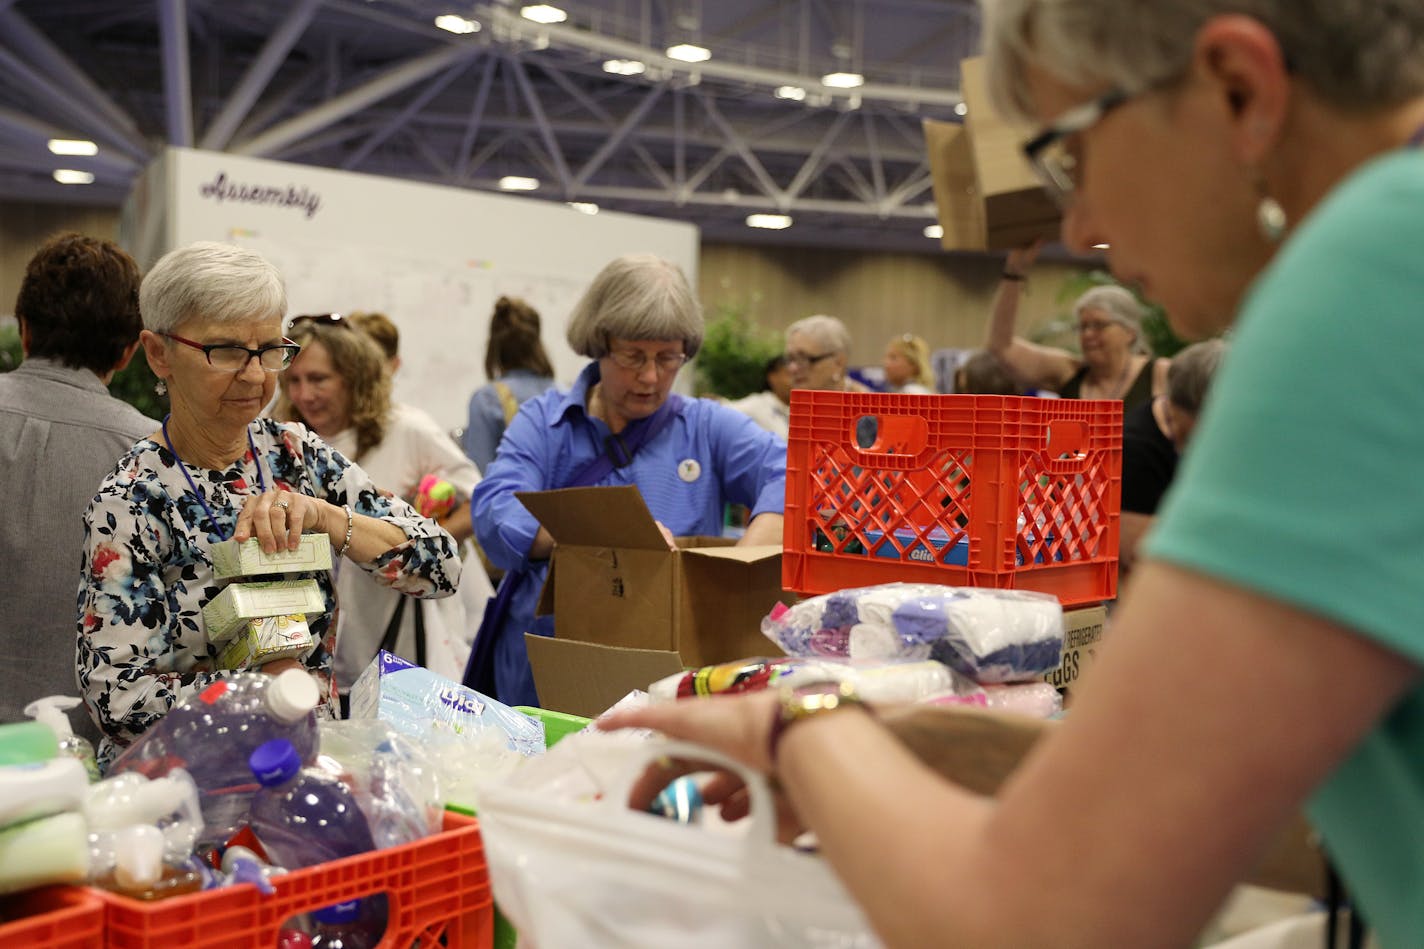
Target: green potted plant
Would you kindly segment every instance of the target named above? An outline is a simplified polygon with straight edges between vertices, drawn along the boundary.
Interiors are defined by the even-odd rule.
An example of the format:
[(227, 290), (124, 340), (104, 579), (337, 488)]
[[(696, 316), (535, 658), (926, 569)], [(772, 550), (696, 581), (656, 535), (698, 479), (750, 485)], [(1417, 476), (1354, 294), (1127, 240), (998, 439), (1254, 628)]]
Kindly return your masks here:
[(706, 321), (704, 340), (696, 358), (696, 380), (698, 394), (719, 396), (728, 399), (738, 399), (762, 389), (764, 384), (763, 371), (767, 362), (782, 351), (782, 340), (779, 334), (759, 326), (748, 314), (748, 308), (746, 304), (724, 303), (716, 306)]

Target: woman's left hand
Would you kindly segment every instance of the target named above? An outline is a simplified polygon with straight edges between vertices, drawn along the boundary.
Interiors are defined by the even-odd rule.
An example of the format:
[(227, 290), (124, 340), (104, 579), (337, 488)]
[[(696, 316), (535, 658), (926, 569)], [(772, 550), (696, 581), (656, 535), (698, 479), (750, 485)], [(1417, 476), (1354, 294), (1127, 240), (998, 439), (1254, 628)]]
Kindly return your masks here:
[(309, 496), (289, 491), (274, 490), (248, 497), (237, 520), (234, 538), (240, 543), (256, 536), (264, 553), (271, 554), (280, 550), (293, 550), (297, 548), (304, 530), (324, 531), (325, 502)]

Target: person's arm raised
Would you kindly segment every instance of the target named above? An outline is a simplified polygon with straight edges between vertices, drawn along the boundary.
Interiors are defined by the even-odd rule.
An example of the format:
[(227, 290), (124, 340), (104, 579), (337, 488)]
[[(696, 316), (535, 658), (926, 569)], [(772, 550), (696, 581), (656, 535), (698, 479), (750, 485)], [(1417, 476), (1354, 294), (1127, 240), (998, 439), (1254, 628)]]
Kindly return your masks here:
[(1031, 389), (1043, 388), (1057, 390), (1078, 370), (1081, 361), (1067, 351), (1030, 342), (1017, 334), (1016, 327), (1020, 299), (1031, 267), (1037, 256), (1040, 244), (1036, 242), (1026, 247), (1011, 249), (1006, 259), (1003, 272), (993, 298), (984, 347), (1002, 361), (1021, 386)]

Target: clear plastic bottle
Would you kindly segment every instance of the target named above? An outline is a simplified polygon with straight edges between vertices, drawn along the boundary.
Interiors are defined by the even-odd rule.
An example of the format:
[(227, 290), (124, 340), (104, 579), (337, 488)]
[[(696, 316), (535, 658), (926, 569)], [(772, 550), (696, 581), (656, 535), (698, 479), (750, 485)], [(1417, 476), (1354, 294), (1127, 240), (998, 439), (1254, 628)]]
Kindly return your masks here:
[(367, 900), (355, 900), (327, 907), (313, 912), (314, 930), (311, 941), (311, 949), (372, 949), (381, 942), (384, 927), (375, 925), (370, 913), (362, 904), (371, 902)]
[[(369, 823), (354, 794), (342, 781), (317, 768), (304, 768), (294, 746), (284, 739), (277, 739), (260, 746), (249, 758), (251, 772), (262, 786), (252, 799), (249, 826), (273, 863), (292, 870), (375, 850)], [(362, 924), (379, 935), (385, 930), (386, 898), (380, 895), (354, 901)]]
[(81, 699), (71, 696), (50, 696), (30, 702), (24, 710), (24, 714), (49, 726), (56, 736), (58, 753), (76, 758), (83, 764), (91, 783), (101, 780), (94, 747), (86, 738), (74, 734), (67, 712), (80, 704)]
[(218, 681), (173, 708), (119, 756), (108, 769), (111, 775), (134, 770), (151, 778), (161, 776), (177, 766), (188, 770), (201, 791), (204, 826), (200, 844), (222, 844), (244, 823), (256, 785), (248, 766), (248, 757), (261, 745), (279, 737), (292, 743), (301, 761), (313, 761), (317, 744), (316, 707), (321, 697), (315, 680), (304, 671), (292, 669), (273, 677), (259, 672), (239, 673)]

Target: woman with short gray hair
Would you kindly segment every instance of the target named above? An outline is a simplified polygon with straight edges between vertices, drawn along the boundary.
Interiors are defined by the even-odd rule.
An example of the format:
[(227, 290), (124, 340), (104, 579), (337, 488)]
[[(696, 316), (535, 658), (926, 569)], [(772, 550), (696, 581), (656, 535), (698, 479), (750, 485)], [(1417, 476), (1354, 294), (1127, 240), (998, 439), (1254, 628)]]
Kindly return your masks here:
[(727, 502), (746, 505), (752, 514), (741, 544), (780, 543), (785, 490), (785, 443), (738, 411), (711, 399), (687, 399), (671, 391), (679, 370), (700, 347), (704, 332), (700, 308), (684, 275), (674, 264), (651, 255), (630, 255), (613, 260), (595, 278), (574, 309), (567, 333), (569, 345), (591, 359), (569, 392), (551, 390), (524, 403), (505, 432), (496, 455), (471, 498), (478, 540), (492, 563), (506, 572), (477, 637), (465, 683), (508, 704), (534, 705), (538, 702), (523, 636), (528, 631), (550, 636), (553, 618), (533, 616), (554, 540), (517, 498), (519, 492), (579, 486), (636, 485), (670, 544), (674, 536), (720, 534)]
[(817, 314), (794, 321), (785, 331), (785, 358), (792, 375), (791, 389), (805, 389), (839, 391), (866, 391), (864, 387), (848, 376), (848, 366), (851, 337), (843, 322), (834, 316)]

